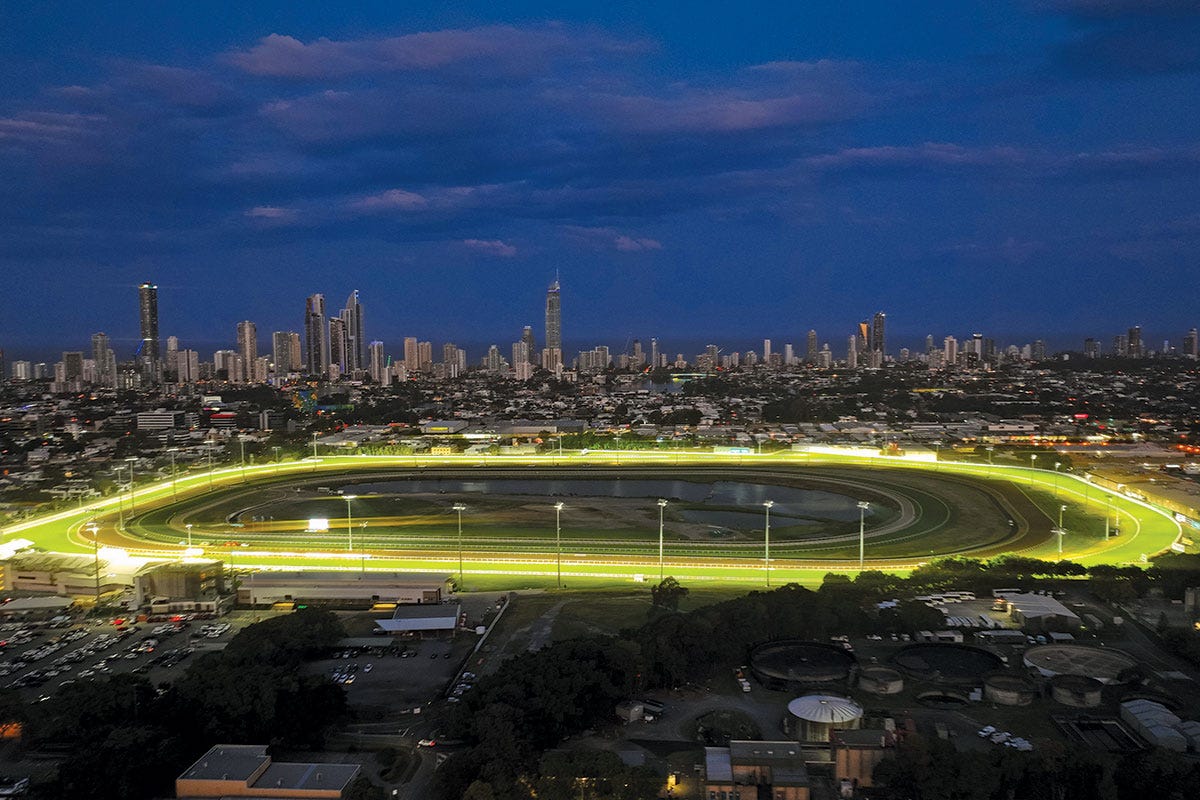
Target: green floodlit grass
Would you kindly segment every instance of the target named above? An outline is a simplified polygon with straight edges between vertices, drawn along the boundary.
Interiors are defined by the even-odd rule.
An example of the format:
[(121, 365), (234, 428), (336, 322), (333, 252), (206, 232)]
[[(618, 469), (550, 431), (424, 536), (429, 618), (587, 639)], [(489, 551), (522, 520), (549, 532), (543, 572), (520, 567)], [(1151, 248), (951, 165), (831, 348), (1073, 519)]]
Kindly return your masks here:
[[(1085, 563), (1138, 563), (1144, 555), (1164, 551), (1178, 536), (1178, 526), (1170, 518), (1114, 493), (1111, 498), (1113, 513), (1121, 518), (1122, 536), (1103, 542), (1104, 492), (1066, 474), (1055, 477), (1052, 471), (958, 463), (920, 464), (884, 458), (783, 452), (760, 456), (682, 452), (635, 452), (506, 457), (377, 457), (345, 456), (323, 457), (319, 463), (294, 462), (252, 466), (228, 468), (180, 477), (175, 490), (183, 503), (193, 506), (211, 503), (223, 490), (238, 489), (243, 480), (274, 482), (328, 472), (345, 472), (364, 469), (425, 467), (450, 466), (459, 468), (481, 462), (493, 467), (576, 465), (623, 466), (678, 464), (682, 466), (742, 466), (778, 467), (836, 465), (867, 469), (882, 466), (978, 477), (1006, 478), (1027, 489), (1035, 503), (1056, 522), (1058, 502), (1067, 502), (1063, 526), (1069, 531), (1062, 556)], [(115, 515), (119, 503), (115, 496), (5, 527), (3, 542), (26, 538), (44, 550), (62, 553), (91, 553), (90, 539), (78, 529), (97, 515)], [(497, 555), (496, 559), (474, 559), (464, 564), (467, 587), (474, 590), (557, 586), (555, 561), (544, 556)], [(565, 553), (561, 571), (567, 588), (637, 587), (634, 576), (641, 573), (646, 584), (657, 580), (657, 565), (621, 563), (619, 557), (598, 556), (590, 563), (575, 564)], [(765, 587), (765, 570), (747, 557), (744, 564), (668, 564), (667, 572), (686, 584), (746, 588)], [(317, 555), (280, 556), (251, 550), (233, 553), (236, 567), (357, 569), (363, 562), (353, 556)], [(771, 572), (772, 587), (791, 582), (816, 585), (826, 571), (854, 572), (853, 553), (838, 553), (845, 560), (837, 566), (792, 566), (776, 561)], [(158, 509), (172, 499), (170, 480), (136, 490), (137, 513), (156, 508), (149, 520), (161, 525), (175, 510)], [(457, 558), (403, 560), (371, 558), (364, 563), (370, 569), (457, 572)], [(896, 553), (896, 563), (870, 566), (905, 574), (929, 542), (917, 538), (907, 558)], [(148, 543), (145, 549), (130, 554), (161, 557), (181, 555), (178, 545)], [(1044, 558), (1057, 558), (1057, 544), (1052, 540), (1022, 554)], [(165, 542), (179, 542), (182, 532), (160, 534)], [(210, 548), (207, 555), (229, 559), (223, 548)], [(1057, 479), (1060, 500), (1053, 498)]]

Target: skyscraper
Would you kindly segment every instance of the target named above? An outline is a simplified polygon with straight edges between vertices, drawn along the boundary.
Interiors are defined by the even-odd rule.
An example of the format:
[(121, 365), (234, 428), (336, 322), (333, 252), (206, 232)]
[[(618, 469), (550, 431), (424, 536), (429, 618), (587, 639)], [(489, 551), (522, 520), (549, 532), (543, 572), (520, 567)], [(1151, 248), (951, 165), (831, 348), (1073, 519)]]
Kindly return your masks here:
[(116, 380), (116, 366), (115, 357), (106, 334), (102, 332), (94, 333), (91, 339), (93, 360), (95, 364), (96, 381), (99, 385), (108, 387), (115, 386)]
[(1192, 328), (1184, 338), (1182, 350), (1184, 357), (1194, 360), (1200, 358), (1200, 334), (1198, 334), (1197, 328)]
[(1084, 356), (1088, 358), (1098, 358), (1101, 353), (1101, 348), (1100, 343), (1097, 339), (1089, 337), (1090, 338), (1085, 339), (1083, 348)]
[(661, 360), (659, 344), (657, 338), (651, 338), (650, 347), (650, 364), (652, 369), (659, 369)]
[(529, 364), (536, 363), (537, 359), (537, 353), (535, 337), (533, 331), (532, 326), (524, 326), (522, 333), (521, 340), (526, 346)]
[(875, 314), (872, 321), (871, 340), (871, 347), (872, 351), (882, 354), (886, 354), (886, 336), (885, 332), (886, 322), (886, 314), (881, 311)]
[(344, 317), (331, 317), (328, 322), (329, 330), (330, 364), (332, 376), (332, 367), (337, 366), (337, 376), (345, 375), (348, 371), (347, 338)]
[(817, 333), (814, 329), (810, 329), (807, 334), (806, 343), (806, 361), (811, 364), (815, 364), (818, 359), (818, 340)]
[(149, 382), (158, 382), (161, 373), (160, 359), (159, 321), (157, 295), (157, 286), (148, 282), (139, 285), (139, 300), (141, 343), (139, 356), (143, 377)]
[(346, 357), (343, 365), (346, 372), (352, 372), (363, 368), (366, 363), (364, 353), (365, 342), (363, 334), (363, 309), (359, 299), (359, 292), (355, 289), (348, 298), (345, 307), (340, 314), (344, 324)]
[(375, 382), (385, 386), (390, 384), (391, 373), (388, 367), (384, 350), (384, 344), (380, 341), (371, 341), (368, 346), (369, 359), (368, 368), (371, 379)]
[(256, 329), (256, 324), (248, 320), (237, 323), (237, 352), (241, 359), (241, 374), (235, 379), (232, 375), (230, 380), (239, 380), (243, 382), (254, 382), (256, 378), (255, 363), (258, 357), (258, 351)]
[[(546, 295), (545, 318), (545, 349), (550, 352), (550, 360), (553, 365), (558, 365), (562, 363), (561, 307), (560, 286), (557, 276), (555, 280), (550, 286)], [(552, 369), (551, 365), (543, 363), (543, 368)]]
[(308, 374), (314, 376), (326, 376), (330, 362), (330, 350), (326, 320), (326, 311), (325, 300), (322, 294), (315, 294), (306, 298), (306, 305), (304, 326), (305, 342), (305, 367)]
[(281, 376), (296, 371), (299, 360), (299, 353), (295, 351), (299, 341), (299, 334), (291, 331), (277, 331), (272, 333), (272, 358), (275, 374)]
[(415, 372), (420, 369), (419, 356), (419, 345), (417, 337), (405, 337), (403, 347), (405, 365), (409, 372)]
[(1127, 340), (1128, 356), (1131, 358), (1141, 358), (1145, 355), (1142, 340), (1142, 331), (1140, 326), (1134, 326), (1128, 329), (1128, 336)]

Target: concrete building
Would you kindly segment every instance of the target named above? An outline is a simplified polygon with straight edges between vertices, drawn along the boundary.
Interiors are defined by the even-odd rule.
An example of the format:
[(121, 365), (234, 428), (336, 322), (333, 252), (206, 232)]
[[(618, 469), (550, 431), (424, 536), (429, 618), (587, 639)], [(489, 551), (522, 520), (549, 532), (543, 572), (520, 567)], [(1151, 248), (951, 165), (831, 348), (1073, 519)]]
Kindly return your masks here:
[[(133, 581), (135, 608), (149, 608), (152, 613), (170, 613), (188, 611), (203, 611), (217, 613), (224, 610), (220, 597), (224, 594), (224, 571), (222, 561), (210, 561), (182, 563), (176, 562), (150, 564), (134, 575)], [(228, 604), (233, 604), (230, 597)]]
[(1052, 630), (1079, 630), (1082, 621), (1076, 614), (1054, 598), (1041, 595), (1021, 593), (1011, 593), (1000, 596), (1006, 605), (1006, 610), (1012, 619), (1023, 628), (1043, 631)]
[(270, 571), (253, 573), (252, 577), (240, 580), (238, 587), (238, 603), (259, 605), (289, 602), (348, 607), (369, 607), (378, 603), (413, 604), (439, 604), (449, 589), (450, 577), (446, 575), (422, 573)]
[(809, 780), (804, 755), (797, 743), (790, 741), (735, 741), (727, 747), (705, 747), (704, 796), (726, 800), (746, 800), (766, 796), (776, 800), (810, 800)]
[(377, 621), (378, 628), (392, 635), (417, 635), (423, 638), (450, 635), (458, 629), (461, 616), (461, 606), (455, 602), (446, 604), (397, 606), (391, 619)]
[(215, 745), (176, 779), (176, 798), (234, 797), (239, 798), (259, 797), (268, 798), (342, 798), (350, 785), (362, 770), (359, 764), (274, 762), (268, 754), (266, 745)]

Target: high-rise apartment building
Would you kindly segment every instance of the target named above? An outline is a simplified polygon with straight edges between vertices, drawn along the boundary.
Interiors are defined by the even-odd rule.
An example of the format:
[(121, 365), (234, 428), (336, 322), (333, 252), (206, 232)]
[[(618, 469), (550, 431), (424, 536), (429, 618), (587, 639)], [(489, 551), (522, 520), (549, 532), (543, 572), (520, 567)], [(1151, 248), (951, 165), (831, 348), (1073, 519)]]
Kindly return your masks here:
[(943, 364), (945, 368), (951, 369), (956, 366), (958, 359), (958, 342), (956, 338), (952, 336), (948, 336), (944, 338), (943, 347)]
[(272, 335), (272, 359), (274, 372), (278, 377), (299, 370), (301, 360), (299, 350), (299, 344), (300, 338), (298, 332), (288, 331), (275, 331)]
[(368, 366), (369, 375), (374, 382), (385, 386), (390, 384), (391, 374), (384, 350), (384, 344), (380, 341), (371, 341), (368, 346), (369, 361)]
[[(557, 277), (550, 286), (546, 294), (545, 315), (545, 349), (550, 352), (550, 361), (555, 365), (562, 365), (561, 297), (559, 281)], [(552, 369), (543, 358), (543, 368)]]
[(109, 339), (105, 333), (99, 332), (92, 335), (91, 339), (92, 351), (92, 358), (95, 363), (95, 380), (100, 386), (111, 387), (116, 386), (116, 364), (115, 355), (109, 343)]
[(537, 350), (535, 337), (532, 326), (524, 326), (522, 333), (521, 340), (526, 346), (528, 356), (528, 360), (531, 364), (537, 362)]
[(790, 343), (785, 344), (783, 359), (784, 366), (791, 366), (795, 363), (794, 346)]
[(1096, 339), (1090, 337), (1084, 340), (1083, 351), (1085, 358), (1098, 358), (1101, 353), (1101, 347), (1100, 342)]
[(366, 344), (363, 332), (363, 309), (359, 299), (359, 292), (355, 289), (348, 298), (345, 306), (340, 315), (344, 325), (345, 343), (345, 356), (343, 362), (343, 367), (346, 372), (352, 372), (363, 368), (366, 362), (364, 351)]
[(326, 322), (326, 307), (323, 295), (315, 293), (306, 299), (304, 326), (305, 344), (305, 369), (308, 374), (314, 376), (327, 376), (330, 359), (330, 347)]
[(1197, 328), (1192, 328), (1184, 338), (1182, 346), (1182, 350), (1184, 357), (1195, 360), (1200, 358), (1200, 338), (1198, 334)]
[(241, 360), (241, 373), (236, 379), (231, 376), (231, 380), (239, 380), (243, 382), (254, 382), (256, 378), (255, 371), (255, 365), (258, 355), (256, 324), (250, 321), (242, 321), (237, 324), (237, 352)]
[(336, 367), (337, 375), (342, 376), (349, 372), (347, 346), (348, 344), (344, 317), (330, 317), (328, 321), (330, 356), (330, 376), (333, 377), (333, 367)]
[(811, 364), (817, 364), (819, 350), (818, 345), (818, 337), (815, 329), (810, 329), (807, 334), (806, 339), (806, 361)]
[(1141, 358), (1145, 355), (1142, 339), (1142, 331), (1140, 326), (1134, 326), (1128, 329), (1127, 340), (1127, 355), (1131, 358)]
[(662, 358), (660, 354), (660, 348), (657, 338), (651, 338), (650, 349), (650, 364), (653, 369), (657, 369), (661, 366)]
[(858, 348), (860, 335), (852, 335), (848, 337), (847, 346), (847, 350), (846, 365), (848, 369), (856, 369), (858, 365)]
[(419, 369), (419, 343), (417, 337), (405, 337), (403, 345), (404, 362), (409, 372), (417, 372)]
[(193, 350), (182, 350), (177, 353), (176, 361), (177, 367), (177, 382), (184, 384), (189, 384), (197, 382), (200, 378), (199, 357), (198, 352)]
[(139, 361), (144, 379), (152, 383), (158, 382), (161, 376), (159, 326), (157, 286), (148, 282), (139, 285), (139, 310), (141, 341), (139, 352)]
[(886, 354), (886, 314), (881, 311), (874, 314), (872, 322), (870, 348), (875, 353)]

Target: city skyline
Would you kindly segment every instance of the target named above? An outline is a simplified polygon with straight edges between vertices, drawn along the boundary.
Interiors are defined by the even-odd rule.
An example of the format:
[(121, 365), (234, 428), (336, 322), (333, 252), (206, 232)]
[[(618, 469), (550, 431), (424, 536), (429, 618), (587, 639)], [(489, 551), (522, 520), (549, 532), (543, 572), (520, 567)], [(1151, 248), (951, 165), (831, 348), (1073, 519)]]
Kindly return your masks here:
[[(455, 377), (476, 364), (489, 371), (514, 370), (518, 380), (528, 379), (537, 365), (555, 373), (564, 370), (596, 371), (630, 356), (627, 366), (681, 366), (681, 361), (708, 369), (766, 365), (788, 366), (808, 363), (822, 367), (879, 368), (889, 361), (925, 361), (930, 367), (959, 366), (960, 354), (975, 364), (994, 362), (1000, 357), (1039, 361), (1056, 352), (1076, 352), (1092, 358), (1103, 355), (1139, 358), (1151, 355), (1198, 357), (1200, 350), (1196, 326), (1177, 338), (1164, 337), (1159, 350), (1138, 324), (1108, 338), (1087, 336), (1080, 347), (1056, 347), (1040, 337), (1017, 344), (980, 332), (964, 335), (961, 343), (953, 333), (940, 338), (932, 333), (889, 352), (887, 313), (881, 310), (855, 324), (840, 353), (813, 328), (804, 333), (804, 350), (797, 350), (794, 336), (761, 338), (743, 353), (744, 341), (714, 343), (710, 336), (701, 349), (697, 339), (678, 341), (676, 349), (652, 335), (648, 353), (637, 336), (629, 335), (619, 349), (598, 341), (565, 348), (562, 333), (562, 287), (557, 274), (545, 292), (543, 337), (546, 347), (538, 351), (533, 326), (526, 325), (511, 346), (512, 360), (506, 360), (498, 341), (468, 343), (477, 352), (486, 348), (486, 357), (471, 359), (459, 344), (442, 341), (442, 362), (433, 361), (434, 343), (415, 336), (392, 337), (394, 352), (372, 335), (365, 358), (357, 354), (367, 337), (359, 290), (352, 290), (342, 311), (329, 315), (323, 294), (308, 295), (304, 303), (301, 332), (284, 328), (272, 331), (267, 355), (258, 346), (257, 323), (247, 319), (236, 323), (235, 350), (216, 339), (212, 366), (235, 382), (252, 383), (302, 374), (334, 380), (368, 375), (377, 383), (391, 384), (393, 359), (410, 373), (429, 371), (434, 362), (446, 365), (445, 377)], [(165, 373), (197, 379), (202, 339), (181, 351), (179, 336), (168, 335), (165, 364), (159, 351), (158, 285), (147, 281), (138, 285), (138, 323), (141, 336), (131, 360), (145, 385), (161, 382)], [(84, 360), (82, 351), (64, 349), (55, 369), (78, 381), (87, 367), (95, 385), (116, 386), (120, 354), (111, 347), (112, 337), (102, 331), (91, 334), (91, 360)], [(11, 362), (27, 373), (35, 363), (46, 377), (53, 357), (17, 355), (0, 350), (0, 367)], [(12, 375), (1, 369), (0, 380), (17, 377), (15, 365)]]
[(14, 10), (0, 34), (0, 268), (9, 289), (0, 294), (3, 345), (12, 352), (55, 348), (103, 329), (125, 349), (128, 287), (152, 276), (164, 295), (161, 317), (182, 340), (203, 341), (249, 317), (265, 330), (296, 326), (282, 311), (316, 288), (377, 298), (367, 325), (380, 333), (426, 331), (459, 342), (481, 342), (539, 319), (528, 289), (560, 270), (576, 301), (566, 333), (572, 343), (641, 330), (676, 341), (701, 328), (726, 341), (814, 328), (837, 343), (845, 316), (890, 308), (896, 337), (921, 337), (909, 319), (942, 330), (1066, 340), (1140, 323), (1157, 338), (1189, 329), (1200, 189), (1194, 96), (1200, 95), (1200, 10), (1193, 4), (1082, 0), (977, 1), (954, 4), (752, 3), (733, 20), (709, 8), (682, 16), (669, 7), (638, 7), (404, 3), (404, 7), (298, 10), (263, 2), (228, 21), (194, 8), (132, 3), (113, 10), (82, 5), (60, 15)]

